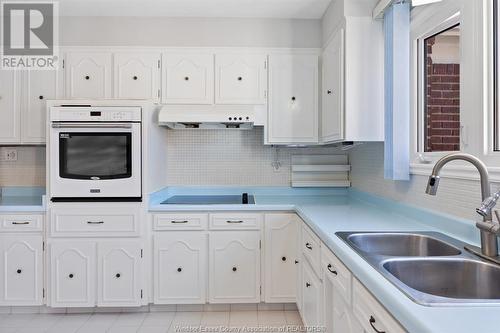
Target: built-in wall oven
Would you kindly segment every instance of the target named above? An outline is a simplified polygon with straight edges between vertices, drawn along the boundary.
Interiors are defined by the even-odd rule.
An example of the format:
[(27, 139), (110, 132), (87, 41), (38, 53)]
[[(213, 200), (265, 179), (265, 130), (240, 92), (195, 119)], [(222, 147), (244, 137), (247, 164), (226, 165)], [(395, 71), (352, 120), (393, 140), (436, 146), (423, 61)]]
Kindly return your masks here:
[(142, 173), (141, 168), (142, 160), (141, 145), (142, 147), (141, 107), (120, 107), (70, 106), (60, 106), (50, 108), (49, 174), (50, 180), (49, 192), (52, 201), (140, 201), (142, 197)]

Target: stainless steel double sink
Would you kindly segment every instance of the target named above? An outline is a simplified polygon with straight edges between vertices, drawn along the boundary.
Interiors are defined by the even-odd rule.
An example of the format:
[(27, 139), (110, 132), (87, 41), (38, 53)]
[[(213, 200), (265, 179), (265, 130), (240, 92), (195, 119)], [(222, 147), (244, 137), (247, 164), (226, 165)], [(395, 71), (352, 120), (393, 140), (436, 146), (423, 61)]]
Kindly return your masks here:
[(336, 234), (380, 273), (409, 297), (416, 302), (423, 305), (432, 306), (487, 305), (500, 304), (500, 266), (487, 262), (468, 252), (464, 249), (465, 243), (437, 232), (337, 232)]

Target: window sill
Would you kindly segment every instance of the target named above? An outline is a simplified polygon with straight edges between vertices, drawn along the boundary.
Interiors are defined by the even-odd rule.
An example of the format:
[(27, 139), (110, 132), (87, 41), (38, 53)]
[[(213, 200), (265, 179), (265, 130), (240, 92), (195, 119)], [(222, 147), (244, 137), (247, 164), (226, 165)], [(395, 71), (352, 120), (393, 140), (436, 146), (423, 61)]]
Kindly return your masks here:
[[(469, 180), (479, 180), (479, 174), (476, 168), (472, 166), (462, 165), (456, 165), (446, 165), (442, 170), (440, 174), (441, 178), (449, 178)], [(419, 175), (428, 176), (431, 174), (434, 164), (411, 163), (410, 168), (410, 174), (415, 175)], [(500, 167), (488, 167), (490, 181), (496, 182), (500, 182)]]

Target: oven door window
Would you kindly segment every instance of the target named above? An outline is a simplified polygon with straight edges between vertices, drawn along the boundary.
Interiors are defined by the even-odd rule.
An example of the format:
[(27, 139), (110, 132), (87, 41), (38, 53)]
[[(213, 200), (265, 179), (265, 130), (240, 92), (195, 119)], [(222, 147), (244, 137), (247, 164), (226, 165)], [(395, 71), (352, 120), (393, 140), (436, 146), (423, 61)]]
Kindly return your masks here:
[(60, 177), (63, 178), (89, 180), (102, 180), (129, 178), (132, 176), (132, 156), (131, 133), (67, 133), (59, 133)]

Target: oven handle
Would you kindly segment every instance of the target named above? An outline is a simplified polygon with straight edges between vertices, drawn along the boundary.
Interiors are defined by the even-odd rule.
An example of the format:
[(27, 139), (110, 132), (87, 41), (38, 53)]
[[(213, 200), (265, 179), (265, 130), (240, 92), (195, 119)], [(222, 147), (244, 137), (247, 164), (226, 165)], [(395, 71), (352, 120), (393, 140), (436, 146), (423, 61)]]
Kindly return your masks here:
[(128, 129), (132, 128), (132, 124), (127, 123), (105, 124), (100, 123), (86, 124), (70, 123), (72, 124), (66, 123), (52, 123), (52, 128), (124, 128)]

